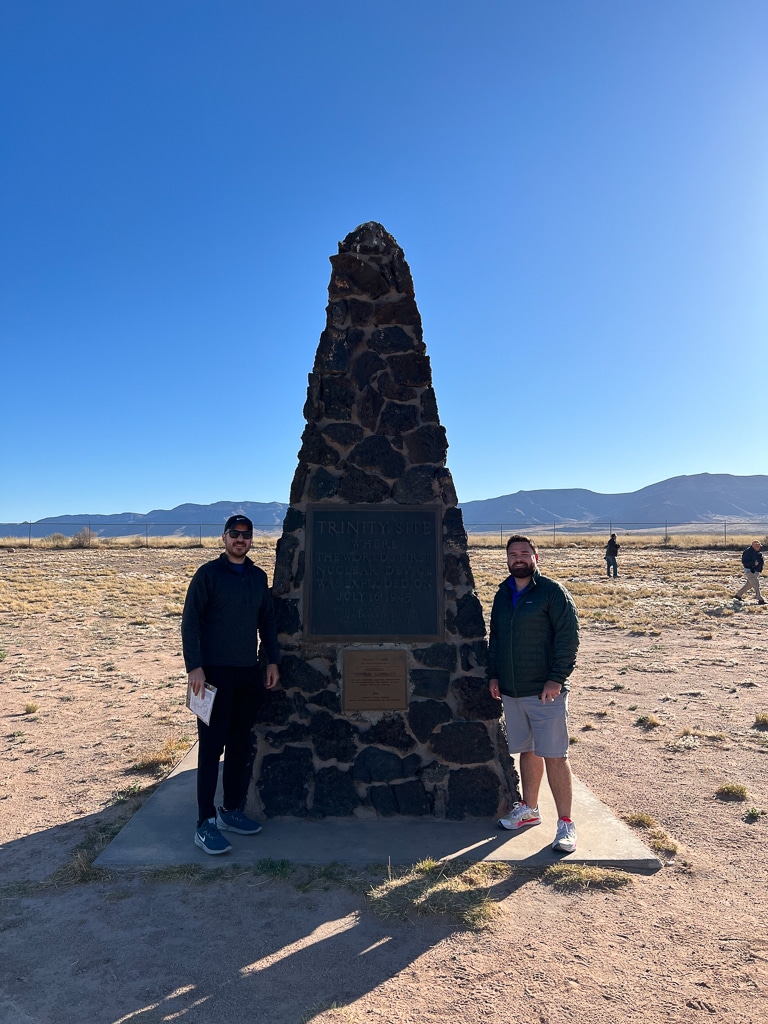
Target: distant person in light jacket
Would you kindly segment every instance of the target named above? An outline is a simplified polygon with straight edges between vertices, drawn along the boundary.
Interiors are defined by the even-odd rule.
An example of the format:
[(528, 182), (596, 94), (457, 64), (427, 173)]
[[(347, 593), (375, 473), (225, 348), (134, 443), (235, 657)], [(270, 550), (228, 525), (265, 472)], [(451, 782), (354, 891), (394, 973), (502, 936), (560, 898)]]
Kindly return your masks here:
[(760, 552), (761, 546), (759, 541), (755, 540), (744, 551), (741, 559), (747, 581), (735, 596), (736, 600), (741, 601), (745, 592), (750, 588), (754, 590), (759, 604), (765, 604), (760, 591), (760, 582), (759, 578), (764, 566), (764, 559)]
[(612, 569), (614, 578), (618, 577), (617, 558), (620, 546), (617, 542), (615, 533), (612, 533), (605, 549), (605, 557), (607, 574), (610, 578)]

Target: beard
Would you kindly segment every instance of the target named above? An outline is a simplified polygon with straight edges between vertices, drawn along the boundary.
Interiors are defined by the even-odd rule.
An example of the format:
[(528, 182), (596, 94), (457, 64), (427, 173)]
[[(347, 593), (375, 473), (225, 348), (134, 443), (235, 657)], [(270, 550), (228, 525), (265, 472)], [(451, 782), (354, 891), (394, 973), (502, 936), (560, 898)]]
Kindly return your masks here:
[(527, 565), (517, 564), (513, 567), (510, 567), (510, 572), (512, 576), (519, 579), (523, 579), (533, 575), (533, 566)]

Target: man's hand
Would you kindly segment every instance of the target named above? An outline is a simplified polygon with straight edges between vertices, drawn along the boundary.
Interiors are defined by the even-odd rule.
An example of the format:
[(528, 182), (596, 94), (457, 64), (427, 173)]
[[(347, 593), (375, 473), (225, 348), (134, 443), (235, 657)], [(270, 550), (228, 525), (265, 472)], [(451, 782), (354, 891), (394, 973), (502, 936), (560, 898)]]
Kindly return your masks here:
[(549, 679), (544, 685), (540, 698), (542, 704), (552, 703), (560, 694), (562, 690), (562, 685), (559, 683)]
[(198, 667), (188, 673), (188, 681), (193, 694), (197, 697), (199, 697), (203, 694), (205, 687), (205, 675), (202, 667)]
[(277, 664), (272, 663), (267, 665), (265, 683), (266, 689), (271, 689), (275, 687), (279, 681), (279, 668)]
[(501, 700), (501, 695), (499, 687), (499, 683), (498, 679), (490, 679), (489, 682), (489, 689), (491, 696), (497, 700)]

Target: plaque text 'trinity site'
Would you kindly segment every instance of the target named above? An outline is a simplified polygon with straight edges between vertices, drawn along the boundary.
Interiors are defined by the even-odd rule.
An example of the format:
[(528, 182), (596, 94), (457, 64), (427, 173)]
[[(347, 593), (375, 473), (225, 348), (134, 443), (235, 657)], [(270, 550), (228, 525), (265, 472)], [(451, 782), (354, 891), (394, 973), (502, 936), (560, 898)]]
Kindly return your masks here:
[(307, 509), (307, 578), (305, 585), (307, 637), (332, 639), (433, 640), (442, 637), (442, 564), (441, 509), (436, 506), (401, 507), (339, 506), (318, 505)]

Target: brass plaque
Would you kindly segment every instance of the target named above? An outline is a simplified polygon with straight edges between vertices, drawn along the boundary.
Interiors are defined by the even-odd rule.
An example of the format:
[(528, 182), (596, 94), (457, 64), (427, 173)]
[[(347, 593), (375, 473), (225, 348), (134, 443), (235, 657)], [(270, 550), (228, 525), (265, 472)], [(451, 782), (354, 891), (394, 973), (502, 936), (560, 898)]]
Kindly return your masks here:
[(405, 650), (343, 650), (342, 662), (343, 706), (345, 711), (407, 710), (407, 656)]

